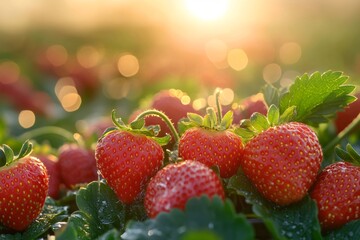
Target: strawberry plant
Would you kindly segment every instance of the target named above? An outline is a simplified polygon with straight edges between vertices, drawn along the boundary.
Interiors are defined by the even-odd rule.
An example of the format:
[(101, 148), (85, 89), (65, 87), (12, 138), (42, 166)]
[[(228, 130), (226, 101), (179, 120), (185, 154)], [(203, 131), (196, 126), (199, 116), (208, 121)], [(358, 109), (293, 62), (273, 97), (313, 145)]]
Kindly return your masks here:
[(207, 108), (207, 114), (203, 117), (194, 113), (188, 113), (188, 120), (184, 120), (182, 123), (182, 135), (179, 141), (179, 147), (178, 151), (180, 157), (186, 160), (193, 160), (201, 162), (210, 167), (218, 167), (221, 177), (228, 178), (235, 174), (239, 167), (243, 152), (243, 144), (241, 138), (228, 128), (232, 126), (233, 112), (229, 111), (222, 117), (221, 107), (219, 101), (219, 90), (216, 94), (217, 104), (217, 115), (213, 108)]
[[(99, 176), (60, 195), (58, 199), (45, 198), (48, 189), (43, 191), (43, 205), (38, 204), (39, 210), (20, 228), (9, 226), (8, 211), (14, 205), (1, 205), (0, 223), (0, 239), (39, 239), (50, 235), (56, 239), (180, 239), (186, 240), (203, 239), (355, 239), (360, 235), (359, 197), (358, 137), (353, 137), (354, 131), (360, 124), (359, 116), (336, 136), (321, 135), (326, 129), (331, 128), (336, 115), (357, 99), (353, 94), (355, 86), (347, 84), (348, 77), (339, 72), (329, 71), (322, 73), (305, 74), (296, 78), (289, 87), (279, 88), (274, 85), (265, 85), (262, 89), (267, 112), (256, 111), (249, 116), (243, 117), (237, 125), (232, 124), (233, 114), (230, 110), (224, 114), (218, 101), (219, 91), (216, 91), (216, 109), (208, 107), (205, 116), (190, 112), (176, 127), (165, 113), (152, 109), (141, 112), (127, 125), (113, 111), (111, 117), (114, 127), (109, 128), (94, 142), (96, 166)], [(4, 160), (13, 159), (13, 153), (6, 144), (1, 149), (1, 161), (0, 175), (16, 163), (8, 163)], [(7, 174), (0, 181), (0, 204), (7, 204), (16, 190), (4, 193), (7, 181), (13, 177)], [(160, 126), (144, 124), (148, 116), (162, 120), (168, 128), (166, 136), (159, 137)], [(36, 138), (36, 134), (49, 133), (44, 129), (36, 129), (24, 134), (19, 138)], [(34, 182), (23, 191), (30, 194), (45, 187)], [(64, 139), (65, 144), (74, 144), (73, 134), (53, 128), (68, 135)], [(18, 145), (18, 142), (6, 138), (6, 131), (0, 131), (0, 140)], [(175, 144), (168, 150), (170, 137)], [(20, 209), (21, 203), (15, 205), (15, 210)], [(23, 152), (27, 153), (26, 146), (19, 154)], [(78, 170), (80, 177), (83, 170)]]

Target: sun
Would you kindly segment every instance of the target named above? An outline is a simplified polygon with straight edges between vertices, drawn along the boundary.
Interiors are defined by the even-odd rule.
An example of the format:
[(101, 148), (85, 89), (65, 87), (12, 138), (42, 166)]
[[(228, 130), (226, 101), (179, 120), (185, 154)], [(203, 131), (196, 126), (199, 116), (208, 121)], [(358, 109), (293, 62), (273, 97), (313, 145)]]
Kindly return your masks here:
[(198, 18), (202, 20), (207, 21), (216, 20), (224, 16), (228, 10), (229, 0), (185, 0), (185, 3), (187, 8), (190, 12), (192, 14)]

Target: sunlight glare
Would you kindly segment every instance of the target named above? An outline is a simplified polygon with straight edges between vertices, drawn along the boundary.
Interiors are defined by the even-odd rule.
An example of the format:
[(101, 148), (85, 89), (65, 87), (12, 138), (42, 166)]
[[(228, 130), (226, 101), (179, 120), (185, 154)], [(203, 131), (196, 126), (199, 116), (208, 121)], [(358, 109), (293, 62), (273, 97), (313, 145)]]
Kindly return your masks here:
[(202, 20), (209, 21), (218, 19), (225, 15), (228, 9), (229, 1), (230, 0), (185, 0), (185, 2), (186, 6), (191, 13), (195, 16)]

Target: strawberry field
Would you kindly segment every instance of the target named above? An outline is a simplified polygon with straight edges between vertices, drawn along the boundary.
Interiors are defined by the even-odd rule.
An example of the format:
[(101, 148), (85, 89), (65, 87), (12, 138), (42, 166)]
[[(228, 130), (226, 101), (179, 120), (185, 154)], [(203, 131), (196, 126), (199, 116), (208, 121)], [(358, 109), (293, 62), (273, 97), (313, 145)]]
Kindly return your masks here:
[(164, 3), (138, 0), (102, 3), (74, 1), (51, 6), (42, 1), (37, 4), (22, 5), (16, 1), (2, 6), (0, 14), (0, 196), (0, 240), (72, 239), (127, 240), (153, 239), (157, 240), (310, 239), (360, 239), (360, 50), (357, 43), (360, 39), (358, 10), (360, 6), (356, 1), (341, 3), (335, 1), (291, 3), (284, 1), (273, 3), (243, 3), (239, 1), (171, 1)]

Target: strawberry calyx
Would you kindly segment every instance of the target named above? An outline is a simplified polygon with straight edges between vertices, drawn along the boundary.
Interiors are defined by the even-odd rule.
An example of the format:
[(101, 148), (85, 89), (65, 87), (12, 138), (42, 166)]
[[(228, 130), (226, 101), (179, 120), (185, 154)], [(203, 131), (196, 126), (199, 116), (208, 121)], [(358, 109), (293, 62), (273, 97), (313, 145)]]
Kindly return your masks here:
[(253, 113), (249, 119), (244, 119), (240, 121), (240, 126), (233, 131), (242, 138), (245, 143), (260, 133), (272, 127), (280, 125), (285, 123), (292, 122), (296, 114), (296, 106), (292, 106), (288, 108), (281, 114), (279, 108), (275, 104), (271, 104), (269, 108), (266, 116), (262, 114), (257, 112)]
[(206, 113), (203, 118), (201, 115), (194, 113), (188, 113), (186, 118), (180, 121), (179, 126), (179, 131), (182, 133), (188, 129), (194, 127), (199, 127), (207, 129), (210, 129), (218, 131), (224, 131), (228, 129), (232, 126), (233, 118), (233, 111), (230, 110), (223, 115), (222, 114), (221, 105), (219, 99), (221, 93), (221, 89), (216, 89), (215, 91), (216, 107), (216, 111), (214, 107), (209, 107), (206, 109)]
[(18, 154), (19, 155), (15, 155), (13, 151), (8, 145), (4, 144), (0, 146), (0, 167), (7, 166), (14, 162), (27, 156), (32, 152), (33, 145), (32, 144), (29, 140), (26, 140), (23, 144)]
[[(160, 128), (159, 125), (157, 125), (145, 126), (145, 116), (150, 114), (160, 116), (163, 120), (163, 116), (165, 118), (171, 123), (167, 116), (159, 111), (155, 110), (150, 110), (142, 112), (144, 113), (139, 114), (137, 118), (133, 121), (131, 123), (127, 124), (124, 123), (121, 118), (117, 117), (116, 116), (116, 111), (112, 109), (112, 120), (115, 126), (110, 128), (106, 129), (102, 136), (104, 136), (110, 132), (116, 130), (121, 129), (119, 130), (131, 132), (137, 134), (141, 134), (151, 138), (161, 145), (162, 146), (166, 145), (170, 141), (171, 137), (168, 133), (165, 137), (157, 137), (158, 133), (160, 132)], [(175, 130), (174, 130), (176, 134), (177, 134)]]
[(335, 150), (336, 155), (343, 160), (343, 161), (352, 163), (353, 165), (360, 166), (360, 154), (348, 143), (345, 148), (345, 150), (339, 147), (336, 147)]

